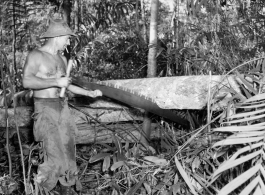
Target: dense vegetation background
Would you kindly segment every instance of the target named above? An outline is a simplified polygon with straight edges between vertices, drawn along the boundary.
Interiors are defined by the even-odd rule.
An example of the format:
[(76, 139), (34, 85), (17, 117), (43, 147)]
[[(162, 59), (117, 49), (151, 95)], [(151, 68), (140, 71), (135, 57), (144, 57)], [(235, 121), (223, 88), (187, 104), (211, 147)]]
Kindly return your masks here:
[[(104, 145), (80, 146), (79, 151), (80, 180), (85, 187), (82, 193), (101, 194), (239, 194), (265, 194), (264, 152), (264, 97), (263, 93), (264, 78), (264, 29), (265, 5), (263, 0), (189, 0), (173, 1), (173, 10), (166, 2), (160, 2), (157, 23), (157, 45), (149, 44), (150, 5), (156, 1), (138, 0), (127, 1), (61, 0), (32, 1), (26, 0), (1, 0), (1, 21), (0, 60), (1, 70), (0, 105), (5, 108), (17, 105), (11, 100), (15, 93), (24, 90), (21, 84), (22, 69), (27, 53), (42, 44), (40, 36), (46, 29), (49, 17), (64, 17), (79, 36), (72, 41), (69, 51), (79, 61), (72, 74), (92, 80), (146, 78), (148, 69), (148, 52), (150, 48), (156, 47), (157, 77), (192, 75), (217, 75), (236, 74), (240, 80), (241, 94), (227, 88), (230, 96), (225, 106), (216, 110), (212, 109), (212, 103), (217, 101), (214, 96), (209, 102), (207, 113), (187, 111), (186, 117), (192, 125), (190, 129), (178, 129), (173, 124), (160, 121), (164, 128), (161, 138), (158, 142), (159, 148), (157, 155), (140, 149), (138, 144), (120, 144), (120, 140), (116, 139), (113, 145)], [(24, 143), (20, 153), (12, 153), (17, 149), (12, 141), (21, 143), (20, 139), (9, 137), (3, 134), (0, 143), (0, 193), (32, 194), (38, 192), (38, 186), (34, 185), (34, 172), (41, 159), (38, 146), (31, 143)]]

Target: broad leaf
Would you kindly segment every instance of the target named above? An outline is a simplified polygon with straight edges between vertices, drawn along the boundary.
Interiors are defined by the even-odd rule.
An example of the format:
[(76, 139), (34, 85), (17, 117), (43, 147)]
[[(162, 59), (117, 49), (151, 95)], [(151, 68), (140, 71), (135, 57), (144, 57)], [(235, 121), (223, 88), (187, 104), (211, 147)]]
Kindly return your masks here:
[(89, 161), (89, 163), (92, 163), (103, 159), (107, 156), (110, 156), (110, 153), (98, 153), (100, 154), (96, 154), (96, 155), (91, 157)]
[(109, 155), (105, 157), (103, 163), (102, 167), (102, 171), (104, 172), (108, 170), (110, 166), (110, 155)]
[(146, 156), (142, 158), (144, 158), (144, 159), (153, 163), (157, 165), (163, 166), (167, 165), (168, 161), (166, 159), (162, 159), (154, 156)]
[(135, 185), (128, 191), (127, 195), (134, 195), (136, 192), (142, 185), (145, 179), (145, 176), (143, 176), (143, 178)]
[(114, 171), (118, 168), (124, 165), (125, 165), (124, 161), (117, 161), (119, 162), (115, 162), (111, 167), (111, 170)]
[(178, 169), (178, 170), (180, 173), (182, 177), (185, 181), (188, 186), (193, 194), (196, 195), (197, 195), (197, 193), (194, 188), (186, 172), (185, 172), (177, 158), (176, 154), (175, 157), (175, 163)]

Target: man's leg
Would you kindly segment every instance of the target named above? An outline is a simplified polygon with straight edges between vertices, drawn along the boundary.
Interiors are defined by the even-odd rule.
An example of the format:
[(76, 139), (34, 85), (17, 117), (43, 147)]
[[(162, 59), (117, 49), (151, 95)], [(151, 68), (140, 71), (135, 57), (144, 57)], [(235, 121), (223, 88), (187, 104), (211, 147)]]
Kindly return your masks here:
[[(77, 173), (77, 169), (75, 159), (75, 147), (73, 138), (75, 137), (70, 134), (70, 130), (65, 131), (66, 127), (65, 125), (61, 125), (61, 111), (64, 111), (60, 101), (45, 101), (47, 100), (35, 103), (34, 126), (34, 130), (35, 140), (43, 142), (44, 158), (44, 163), (39, 166), (38, 171), (37, 179), (36, 180), (41, 186), (49, 191), (53, 189), (57, 185), (58, 180), (65, 186), (71, 186), (75, 184), (75, 174)], [(68, 121), (70, 120), (68, 117)], [(63, 120), (67, 121), (66, 119)]]
[(76, 160), (75, 139), (75, 133), (77, 130), (75, 123), (68, 107), (67, 102), (62, 102), (63, 109), (62, 109), (60, 118), (59, 127), (59, 132), (61, 139), (63, 152), (65, 156), (66, 166), (64, 170), (66, 172), (66, 176), (64, 177), (60, 177), (59, 180), (62, 185), (61, 188), (62, 194), (64, 193), (68, 195), (69, 194), (76, 194), (70, 186), (71, 186), (75, 185), (77, 178), (78, 171), (77, 169)]

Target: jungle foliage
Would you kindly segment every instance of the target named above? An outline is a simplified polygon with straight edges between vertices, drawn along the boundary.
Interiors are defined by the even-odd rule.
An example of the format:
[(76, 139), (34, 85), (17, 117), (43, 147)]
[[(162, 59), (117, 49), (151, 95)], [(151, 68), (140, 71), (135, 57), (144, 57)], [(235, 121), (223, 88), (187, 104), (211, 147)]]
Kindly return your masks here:
[[(209, 99), (207, 113), (187, 111), (185, 115), (192, 125), (190, 129), (178, 129), (174, 124), (160, 119), (162, 130), (160, 140), (153, 140), (156, 155), (137, 143), (121, 142), (121, 138), (113, 136), (113, 144), (99, 144), (78, 146), (78, 164), (80, 169), (79, 178), (84, 187), (84, 193), (105, 194), (175, 194), (265, 194), (264, 147), (264, 115), (265, 99), (263, 91), (264, 87), (264, 27), (265, 5), (263, 0), (250, 1), (230, 0), (183, 0), (175, 2), (174, 10), (169, 13), (169, 7), (162, 3), (160, 5), (158, 26), (157, 65), (157, 76), (214, 75), (236, 75), (241, 91), (239, 92), (227, 87), (227, 93), (220, 97), (215, 96), (217, 92), (212, 88), (212, 95)], [(70, 52), (79, 62), (73, 74), (92, 80), (144, 78), (146, 74), (148, 48), (152, 47), (145, 40), (143, 32), (144, 25), (149, 26), (149, 19), (148, 1), (102, 1), (82, 0), (78, 2), (78, 12), (74, 11), (75, 1), (70, 1), (72, 8), (70, 25), (78, 33), (78, 39), (72, 40)], [(22, 68), (27, 52), (42, 44), (39, 37), (45, 30), (49, 16), (58, 18), (63, 12), (63, 1), (52, 0), (48, 1), (10, 0), (2, 0), (1, 9), (1, 48), (1, 90), (0, 103), (2, 107), (17, 106), (12, 99), (15, 93), (22, 90), (21, 81)], [(43, 157), (38, 146), (15, 135), (10, 137), (3, 133), (0, 142), (0, 194), (8, 194), (16, 190), (21, 194), (37, 194), (38, 185), (34, 185), (35, 170)], [(224, 106), (216, 108), (216, 103), (224, 97), (228, 98)], [(143, 12), (146, 16), (146, 21), (141, 18)], [(17, 143), (22, 141), (22, 147)]]

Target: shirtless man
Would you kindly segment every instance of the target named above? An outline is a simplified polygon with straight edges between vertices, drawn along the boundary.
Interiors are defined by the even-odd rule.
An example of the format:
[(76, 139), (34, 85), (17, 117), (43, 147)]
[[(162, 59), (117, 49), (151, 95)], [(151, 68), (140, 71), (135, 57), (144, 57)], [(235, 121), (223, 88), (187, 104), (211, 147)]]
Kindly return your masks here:
[(70, 36), (75, 36), (67, 24), (62, 20), (50, 20), (50, 24), (48, 29), (41, 38), (47, 38), (45, 45), (29, 53), (24, 66), (23, 79), (23, 87), (33, 89), (34, 93), (34, 134), (35, 140), (42, 143), (44, 154), (44, 163), (39, 166), (37, 175), (35, 179), (39, 186), (49, 191), (55, 187), (58, 181), (61, 185), (60, 194), (67, 195), (75, 194), (71, 187), (75, 184), (77, 177), (77, 168), (75, 158), (75, 133), (77, 129), (70, 113), (66, 99), (58, 97), (62, 88), (66, 88), (73, 93), (93, 97), (102, 96), (102, 92), (98, 90), (91, 91), (72, 85), (70, 77), (66, 77), (67, 59), (60, 53), (70, 44), (69, 40)]

